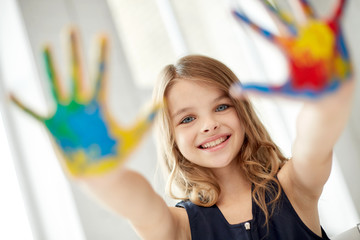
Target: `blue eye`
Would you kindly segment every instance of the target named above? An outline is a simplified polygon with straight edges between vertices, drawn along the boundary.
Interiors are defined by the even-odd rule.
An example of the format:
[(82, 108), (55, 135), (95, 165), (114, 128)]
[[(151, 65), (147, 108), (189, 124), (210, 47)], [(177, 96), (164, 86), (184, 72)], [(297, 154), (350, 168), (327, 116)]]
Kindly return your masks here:
[(189, 123), (193, 121), (194, 120), (196, 119), (193, 117), (189, 117), (191, 116), (185, 118), (180, 122), (181, 124), (185, 123)]
[(221, 104), (223, 105), (219, 105), (216, 109), (215, 111), (217, 112), (227, 110), (225, 109), (229, 108), (229, 106), (225, 104)]

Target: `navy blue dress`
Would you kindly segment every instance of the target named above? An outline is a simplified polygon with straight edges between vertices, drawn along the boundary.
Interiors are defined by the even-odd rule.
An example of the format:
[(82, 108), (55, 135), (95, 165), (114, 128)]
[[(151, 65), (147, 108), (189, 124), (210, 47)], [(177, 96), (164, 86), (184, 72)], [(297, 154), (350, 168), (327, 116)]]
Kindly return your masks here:
[(312, 240), (329, 239), (328, 237), (322, 228), (322, 237), (320, 237), (311, 231), (302, 221), (295, 211), (283, 190), (277, 207), (269, 221), (269, 227), (263, 226), (265, 219), (264, 214), (253, 200), (252, 209), (253, 219), (239, 224), (229, 224), (221, 212), (219, 208), (215, 205), (211, 207), (201, 207), (196, 205), (189, 201), (184, 201), (180, 202), (175, 206), (185, 208), (189, 218), (192, 240), (278, 240)]

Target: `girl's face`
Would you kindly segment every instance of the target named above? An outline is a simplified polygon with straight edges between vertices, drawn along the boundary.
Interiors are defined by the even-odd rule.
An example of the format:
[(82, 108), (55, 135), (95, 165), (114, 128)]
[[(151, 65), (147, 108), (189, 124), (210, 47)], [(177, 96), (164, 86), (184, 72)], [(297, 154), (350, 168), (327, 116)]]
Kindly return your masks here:
[(203, 83), (195, 82), (191, 80), (181, 79), (174, 84), (169, 90), (167, 97), (170, 116), (172, 122), (175, 141), (180, 151), (186, 159), (200, 166), (216, 169), (228, 166), (237, 155), (242, 145), (244, 138), (244, 128), (239, 119), (232, 102), (227, 94), (213, 86), (206, 85)]

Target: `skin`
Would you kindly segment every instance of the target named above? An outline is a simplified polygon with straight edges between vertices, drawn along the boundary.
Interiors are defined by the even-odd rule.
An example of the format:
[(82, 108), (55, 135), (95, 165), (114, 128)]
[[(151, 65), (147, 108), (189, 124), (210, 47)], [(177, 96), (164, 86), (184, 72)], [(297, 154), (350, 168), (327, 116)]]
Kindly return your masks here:
[[(331, 31), (310, 31), (309, 35), (292, 36), (291, 38), (266, 34), (271, 41), (280, 46), (289, 60), (290, 75), (286, 86), (265, 86), (243, 85), (239, 97), (245, 92), (265, 94), (272, 93), (294, 96), (320, 97), (315, 101), (305, 101), (297, 120), (297, 136), (293, 146), (292, 157), (278, 173), (278, 178), (291, 203), (302, 220), (314, 233), (320, 235), (321, 231), (320, 227), (317, 204), (324, 185), (330, 174), (332, 159), (332, 150), (348, 119), (355, 81), (351, 81), (352, 72), (351, 63), (345, 47), (340, 29), (339, 22), (344, 1), (340, 1), (336, 13), (328, 22), (314, 21), (315, 17), (306, 4), (302, 4), (307, 17), (303, 30), (310, 29), (314, 26), (319, 30)], [(237, 172), (234, 159), (242, 144), (244, 130), (242, 124), (235, 116), (232, 108), (219, 108), (223, 102), (218, 99), (222, 93), (210, 87), (184, 81), (174, 85), (167, 95), (174, 126), (172, 130), (177, 144), (184, 156), (195, 163), (209, 168), (218, 178), (221, 190), (217, 205), (230, 224), (243, 222), (252, 218), (251, 207), (251, 186), (241, 172)], [(191, 239), (190, 229), (186, 210), (181, 208), (168, 207), (143, 176), (122, 166), (122, 164), (150, 126), (156, 111), (156, 107), (149, 116), (134, 124), (135, 128), (125, 129), (115, 124), (106, 111), (98, 111), (107, 114), (88, 116), (85, 122), (103, 123), (113, 131), (111, 135), (117, 136), (109, 142), (124, 143), (107, 159), (96, 157), (102, 163), (109, 159), (111, 164), (100, 165), (89, 163), (82, 165), (67, 166), (68, 171), (87, 187), (107, 206), (130, 221), (140, 236), (146, 239)], [(56, 124), (56, 119), (71, 119), (82, 115), (88, 107), (99, 109), (105, 108), (104, 97), (106, 93), (101, 90), (106, 76), (104, 69), (106, 57), (106, 39), (102, 40), (97, 87), (97, 91), (91, 99), (83, 95), (81, 65), (75, 37), (71, 37), (74, 92), (71, 99), (67, 99), (60, 87), (56, 72), (52, 65), (51, 54), (45, 49), (44, 53), (54, 97), (60, 110), (49, 117), (42, 117), (26, 107), (13, 96), (12, 100), (21, 108), (46, 125), (65, 155), (65, 163), (74, 162), (67, 147), (63, 147), (63, 133), (75, 133), (77, 128), (67, 130), (68, 124), (63, 125)], [(303, 50), (306, 56), (310, 52), (310, 57), (316, 57), (317, 44), (323, 47), (321, 40), (324, 36), (333, 37), (339, 44), (328, 47), (331, 57), (327, 56), (311, 63), (310, 69), (325, 69), (319, 78), (314, 78), (314, 71), (309, 71), (308, 66), (297, 68), (303, 59), (303, 55), (292, 55), (292, 50)], [(177, 111), (190, 107), (190, 115), (196, 119), (189, 124), (179, 126)], [(204, 150), (198, 146), (223, 137), (227, 139), (216, 148)], [(292, 23), (273, 7), (272, 11), (289, 27), (289, 32), (293, 33)], [(91, 159), (94, 151), (91, 150), (89, 155), (84, 154), (76, 155), (80, 162)], [(256, 30), (263, 30), (242, 16), (239, 17)], [(86, 149), (88, 143), (81, 141), (75, 148)], [(290, 48), (297, 42), (307, 45), (304, 49), (298, 47)], [(304, 41), (314, 36), (318, 41)], [(90, 139), (88, 136), (77, 134), (85, 140)], [(74, 140), (73, 136), (69, 135), (65, 140)], [(97, 135), (91, 139), (101, 139)]]
[(90, 91), (84, 86), (86, 82), (83, 75), (83, 66), (80, 48), (79, 35), (76, 28), (70, 28), (68, 32), (69, 50), (70, 50), (71, 88), (66, 91), (62, 85), (59, 75), (56, 69), (50, 47), (46, 45), (43, 50), (43, 54), (45, 65), (50, 87), (55, 103), (55, 107), (48, 116), (43, 116), (32, 109), (21, 101), (13, 94), (10, 95), (11, 100), (21, 109), (40, 122), (48, 130), (57, 149), (60, 154), (60, 159), (68, 174), (73, 177), (84, 177), (94, 175), (100, 175), (112, 170), (125, 162), (130, 154), (134, 151), (151, 127), (160, 104), (152, 106), (150, 111), (133, 122), (131, 126), (123, 126), (117, 123), (112, 115), (108, 110), (106, 103), (107, 70), (108, 40), (105, 35), (100, 35), (97, 40), (99, 52), (98, 61), (96, 67), (96, 78), (94, 91)]
[[(217, 205), (224, 215), (228, 222), (233, 224), (252, 219), (251, 202), (251, 185), (243, 176), (239, 171), (234, 160), (241, 148), (244, 138), (244, 126), (240, 121), (229, 97), (223, 92), (212, 86), (208, 86), (202, 83), (197, 83), (192, 80), (180, 79), (170, 90), (168, 94), (168, 101), (175, 139), (178, 147), (182, 154), (190, 161), (198, 165), (209, 168), (215, 174), (219, 181), (222, 191)], [(232, 214), (235, 212), (244, 214)], [(201, 147), (207, 145), (208, 148)]]
[(282, 51), (288, 62), (289, 75), (285, 82), (279, 85), (252, 83), (237, 84), (233, 87), (239, 91), (255, 93), (296, 97), (317, 98), (326, 94), (336, 91), (344, 81), (350, 79), (352, 74), (352, 66), (351, 61), (342, 32), (340, 22), (345, 5), (346, 0), (339, 0), (332, 13), (325, 19), (319, 18), (314, 10), (307, 0), (298, 1), (300, 7), (299, 11), (303, 17), (302, 21), (296, 22), (288, 13), (284, 12), (276, 5), (276, 1), (271, 1), (263, 0), (262, 3), (266, 6), (280, 31), (279, 35), (273, 33), (255, 23), (241, 12), (233, 11), (234, 17), (250, 27), (256, 32), (276, 46)]
[[(231, 142), (233, 140), (241, 144), (243, 131), (241, 123), (234, 118), (229, 120), (221, 119), (226, 113), (233, 117), (232, 108), (220, 113), (215, 113), (216, 105), (212, 100), (218, 97), (216, 89), (196, 84), (189, 86), (189, 82), (183, 81), (182, 84), (176, 83), (168, 93), (169, 104), (171, 113), (187, 106), (185, 99), (198, 98), (198, 94), (208, 93), (201, 99), (196, 99), (193, 106), (197, 111), (191, 112), (198, 118), (188, 127), (195, 130), (189, 134), (187, 127), (174, 127), (174, 133), (178, 144), (184, 153), (199, 164), (208, 166), (218, 177), (222, 192), (217, 204), (228, 222), (232, 224), (246, 221), (252, 218), (251, 207), (250, 186), (248, 181), (232, 167), (234, 163), (231, 158), (237, 149)], [(347, 121), (350, 110), (352, 96), (355, 81), (347, 81), (335, 94), (325, 97), (318, 101), (305, 101), (302, 109), (297, 120), (297, 136), (293, 146), (293, 156), (278, 173), (278, 177), (281, 184), (297, 213), (305, 224), (315, 233), (320, 236), (321, 232), (317, 204), (324, 185), (330, 174), (332, 159), (332, 149)], [(103, 203), (130, 221), (136, 230), (143, 239), (191, 239), (190, 228), (186, 210), (181, 208), (168, 207), (164, 201), (153, 189), (146, 179), (138, 173), (122, 167), (103, 176), (84, 179), (83, 181)], [(226, 147), (231, 153), (217, 162), (215, 157), (208, 163), (201, 158), (195, 158), (202, 154), (196, 147), (198, 143), (203, 141), (204, 130), (206, 125), (221, 133), (231, 133), (232, 137)], [(185, 94), (189, 93), (188, 97), (176, 96), (180, 93)], [(194, 94), (190, 94), (194, 88), (198, 91)], [(174, 117), (173, 121), (178, 122), (178, 118)], [(202, 124), (195, 123), (200, 119)], [(176, 101), (179, 97), (183, 101)], [(216, 151), (212, 154), (217, 155)]]
[[(167, 96), (170, 113), (172, 117), (173, 131), (177, 145), (184, 156), (196, 164), (209, 168), (217, 177), (221, 190), (217, 205), (229, 223), (233, 224), (242, 222), (252, 219), (251, 198), (251, 185), (237, 169), (234, 159), (243, 143), (244, 129), (228, 99), (224, 93), (213, 87), (194, 83), (188, 80), (183, 80), (175, 83), (169, 91)], [(332, 158), (332, 150), (348, 119), (355, 81), (347, 79), (336, 92), (314, 101), (304, 101), (304, 106), (297, 119), (297, 136), (293, 146), (292, 159), (285, 164), (278, 174), (278, 179), (296, 211), (304, 223), (316, 234), (321, 235), (317, 204), (324, 185), (330, 174)], [(117, 163), (122, 161), (129, 155), (120, 150), (122, 158), (117, 155), (113, 159), (117, 164), (107, 167), (103, 174), (91, 174), (100, 171), (96, 166), (87, 165), (89, 171), (83, 172), (84, 168), (69, 170), (75, 176), (77, 181), (82, 183), (102, 202), (117, 213), (130, 221), (140, 236), (144, 239), (191, 239), (190, 228), (186, 210), (181, 208), (168, 207), (165, 202), (153, 189), (146, 179), (138, 173), (127, 169), (123, 165)], [(13, 101), (40, 121), (46, 122), (49, 129), (56, 136), (53, 126), (50, 121), (56, 114), (50, 118), (43, 118), (28, 109), (13, 97)], [(134, 136), (137, 140), (141, 139), (142, 133), (149, 128), (150, 124), (135, 124), (135, 129), (128, 132), (127, 136)], [(227, 139), (218, 146), (204, 150), (200, 146), (220, 138)], [(123, 131), (119, 131), (119, 139), (126, 139), (125, 143), (138, 143), (126, 137)], [(63, 101), (61, 91), (54, 91), (59, 103)], [(74, 98), (76, 103), (85, 107), (90, 104), (80, 102)], [(103, 108), (102, 99), (94, 98), (99, 104)], [(94, 96), (102, 97), (104, 93), (100, 93)], [(187, 124), (178, 124), (186, 119)], [(72, 110), (70, 105), (65, 109)], [(127, 146), (127, 150), (134, 149)], [(140, 130), (136, 130), (138, 125)], [(121, 128), (112, 126), (116, 129)]]
[[(231, 167), (232, 161), (239, 151), (244, 139), (244, 128), (240, 121), (229, 97), (221, 91), (213, 87), (202, 84), (195, 84), (190, 80), (180, 79), (170, 90), (168, 96), (168, 101), (175, 139), (181, 153), (190, 161), (198, 165), (209, 168), (214, 169)], [(223, 142), (215, 146), (206, 148), (202, 147), (208, 145), (215, 144), (216, 141)]]

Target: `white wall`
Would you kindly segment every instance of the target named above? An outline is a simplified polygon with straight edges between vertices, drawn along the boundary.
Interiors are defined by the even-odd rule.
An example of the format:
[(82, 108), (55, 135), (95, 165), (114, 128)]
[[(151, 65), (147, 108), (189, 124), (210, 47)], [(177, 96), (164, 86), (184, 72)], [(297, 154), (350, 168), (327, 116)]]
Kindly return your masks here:
[[(4, 20), (9, 23), (1, 35), (8, 41), (2, 49), (8, 49), (3, 59), (6, 63), (6, 71), (13, 71), (4, 78), (6, 92), (12, 92), (30, 107), (43, 114), (51, 112), (54, 106), (47, 79), (41, 52), (44, 44), (51, 44), (60, 76), (67, 85), (69, 80), (68, 69), (69, 64), (66, 60), (62, 31), (68, 24), (76, 24), (79, 28), (81, 33), (86, 70), (93, 68), (96, 62), (90, 61), (91, 45), (97, 33), (106, 32), (109, 36), (111, 47), (110, 55), (109, 107), (118, 121), (127, 124), (134, 119), (140, 107), (149, 96), (150, 92), (137, 90), (129, 70), (116, 32), (106, 2), (93, 0), (94, 1), (32, 0), (11, 1), (15, 10), (13, 14), (18, 15), (18, 23), (8, 19)], [(16, 146), (14, 150), (14, 161), (18, 161), (21, 167), (17, 169), (20, 176), (26, 175), (21, 182), (25, 186), (24, 191), (29, 193), (25, 201), (33, 230), (34, 239), (54, 240), (59, 239), (72, 239), (76, 240), (89, 239), (127, 239), (137, 239), (135, 233), (124, 219), (114, 215), (101, 206), (66, 179), (59, 165), (45, 129), (36, 121), (7, 102), (9, 120), (5, 128), (14, 128), (12, 145)], [(154, 148), (150, 139), (143, 144), (143, 150), (137, 153), (130, 165), (137, 167), (150, 179), (156, 167)], [(139, 163), (145, 156), (149, 161)]]
[[(109, 96), (108, 101), (110, 109), (120, 123), (128, 123), (134, 119), (140, 107), (151, 95), (151, 88), (140, 89), (134, 80), (134, 75), (131, 71), (124, 46), (131, 47), (131, 41), (124, 43), (123, 38), (116, 28), (106, 1), (90, 0), (16, 0), (5, 0), (16, 3), (20, 21), (18, 30), (22, 39), (23, 50), (18, 54), (27, 53), (25, 57), (21, 55), (13, 62), (8, 59), (9, 55), (3, 58), (19, 68), (19, 72), (4, 80), (6, 91), (11, 91), (20, 96), (27, 103), (45, 114), (53, 107), (41, 55), (41, 49), (45, 41), (53, 46), (55, 61), (65, 82), (68, 81), (67, 67), (60, 33), (65, 25), (76, 24), (79, 28), (82, 35), (84, 58), (88, 61), (93, 37), (101, 31), (109, 34), (111, 43), (110, 60)], [(65, 178), (57, 164), (56, 155), (51, 149), (46, 132), (38, 123), (16, 109), (9, 105), (9, 118), (13, 123), (13, 143), (22, 154), (13, 156), (23, 166), (17, 173), (28, 175), (23, 184), (29, 193), (28, 199), (35, 208), (27, 214), (34, 214), (35, 238), (50, 240), (60, 239), (91, 240), (139, 239), (126, 220), (110, 212)], [(359, 222), (360, 206), (360, 155), (359, 151), (360, 141), (360, 84), (358, 84), (351, 118), (347, 127), (335, 148), (334, 170), (325, 190), (320, 205), (324, 227), (330, 235), (336, 235)], [(192, 31), (182, 24), (180, 30), (187, 50), (211, 55), (224, 61), (236, 71), (237, 65), (250, 66), (256, 74), (247, 68), (240, 72), (241, 76), (264, 76), (250, 63), (243, 60), (233, 61), (235, 55), (247, 54), (243, 46), (238, 49), (235, 43), (230, 51), (225, 49), (226, 44), (214, 41), (217, 38), (227, 42), (229, 32), (212, 22), (213, 26), (200, 29), (202, 31), (211, 30), (215, 32), (190, 35)], [(355, 72), (360, 68), (360, 34), (357, 30), (360, 22), (360, 1), (350, 0), (346, 10), (343, 22), (345, 32), (353, 58)], [(129, 166), (141, 172), (152, 182), (157, 167), (153, 139), (149, 137), (138, 152), (133, 156)], [(280, 117), (287, 115), (287, 119), (280, 119), (280, 123), (287, 123), (289, 132), (287, 136), (278, 138), (279, 143), (285, 151), (289, 151), (289, 140), (292, 136), (296, 114), (294, 107), (281, 102), (259, 103), (262, 115), (266, 118), (272, 111), (278, 111)], [(199, 0), (192, 10), (203, 10), (209, 5), (208, 12), (215, 13), (220, 2)], [(319, 0), (313, 1), (320, 12), (325, 15), (335, 1)], [(279, 119), (266, 120), (271, 132), (279, 132)], [(171, 1), (178, 11), (190, 4), (183, 1)], [(207, 23), (208, 13), (196, 14), (198, 23)], [(178, 20), (188, 20), (189, 12), (175, 12)], [(163, 182), (159, 179), (155, 188), (162, 195)], [(78, 232), (71, 237), (54, 233), (70, 231)], [(87, 69), (93, 68), (92, 62), (86, 61)], [(56, 192), (67, 197), (60, 199)], [(217, 35), (215, 30), (222, 31), (222, 35)], [(64, 212), (61, 217), (58, 212)]]

